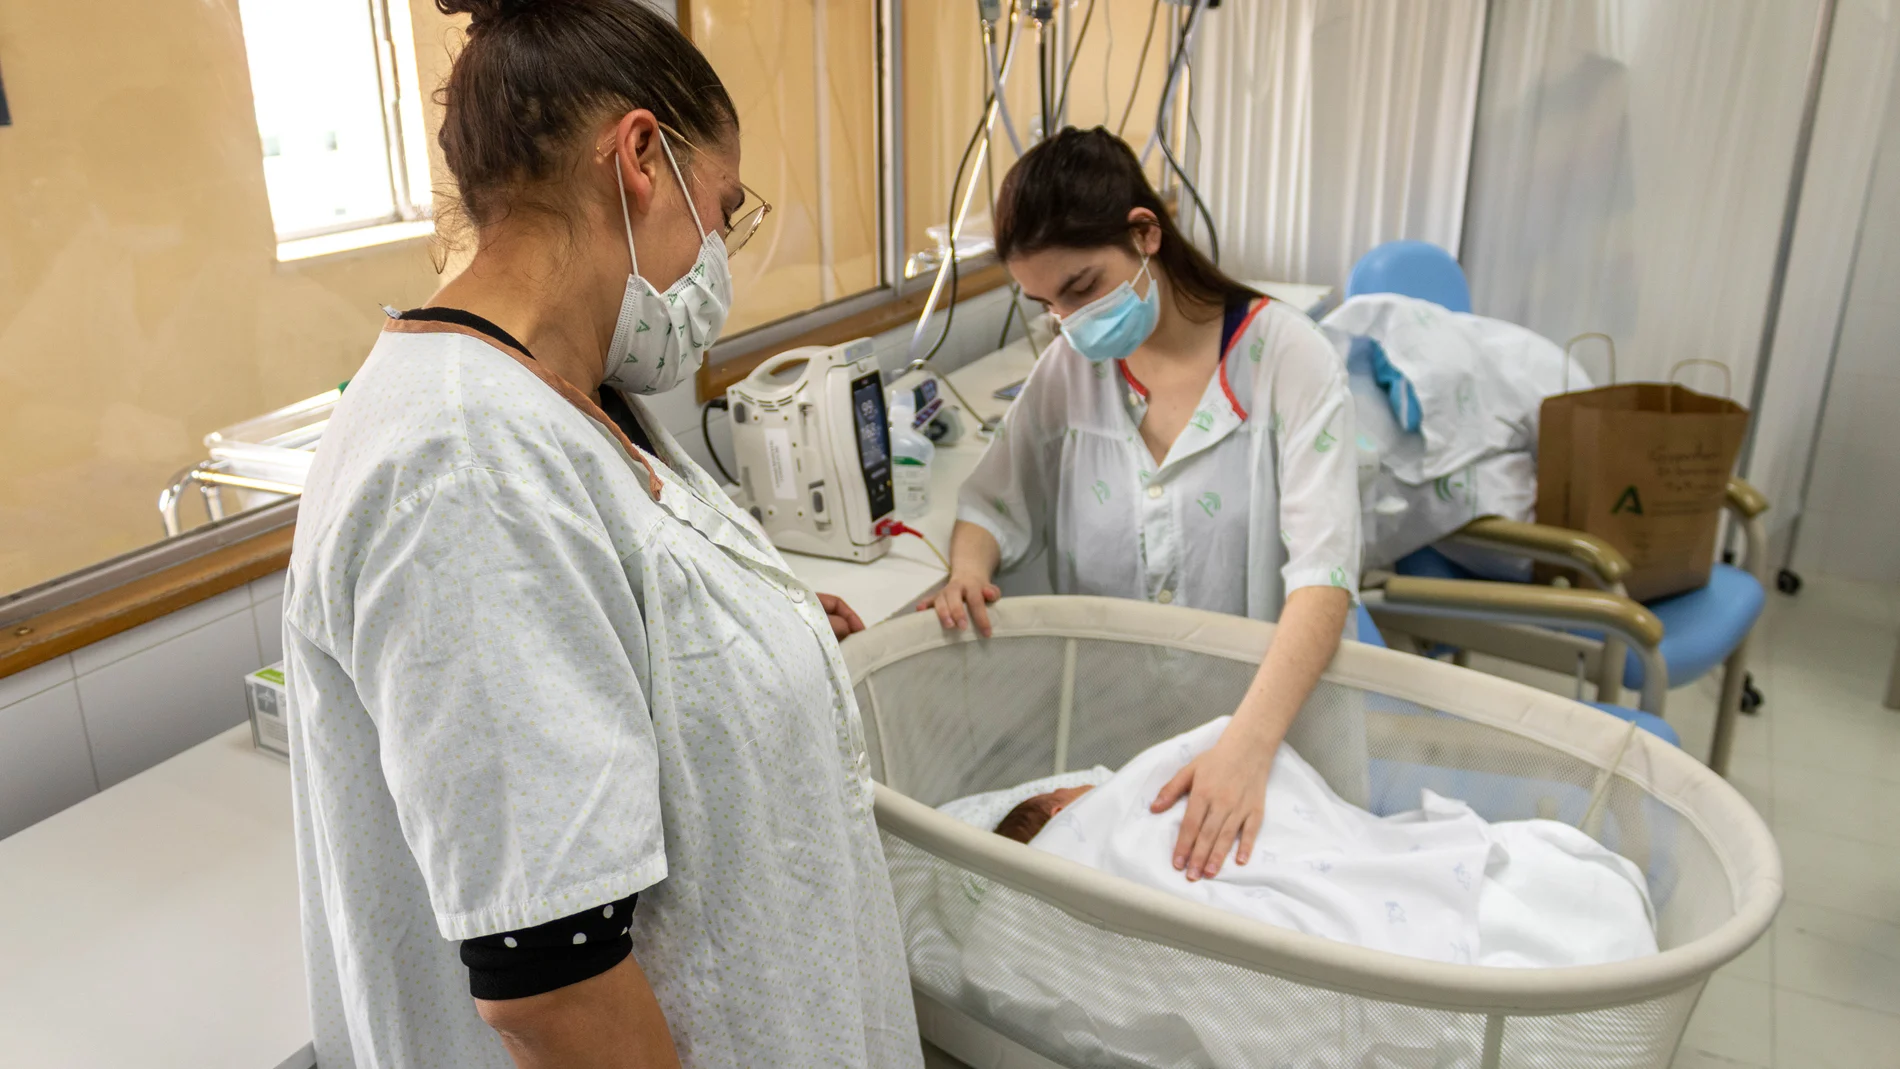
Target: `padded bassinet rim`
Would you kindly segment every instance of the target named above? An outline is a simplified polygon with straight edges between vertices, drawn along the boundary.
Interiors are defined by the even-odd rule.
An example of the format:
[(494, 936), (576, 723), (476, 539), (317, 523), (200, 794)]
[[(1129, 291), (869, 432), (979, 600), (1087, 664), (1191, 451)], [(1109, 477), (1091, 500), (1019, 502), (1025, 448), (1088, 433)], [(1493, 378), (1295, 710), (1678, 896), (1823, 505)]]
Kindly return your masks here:
[[(1577, 1013), (1641, 1002), (1683, 990), (1745, 951), (1765, 932), (1781, 902), (1782, 874), (1778, 851), (1764, 822), (1733, 787), (1679, 749), (1589, 706), (1503, 679), (1398, 652), (1346, 641), (1324, 675), (1330, 681), (1418, 703), (1532, 739), (1631, 781), (1678, 813), (1703, 835), (1735, 891), (1734, 915), (1697, 939), (1648, 957), (1610, 964), (1534, 970), (1440, 963), (1351, 945), (1258, 922), (1114, 877), (971, 827), (879, 782), (875, 816), (881, 828), (952, 864), (1034, 896), (1091, 925), (1307, 985), (1426, 1008), (1490, 1014), (1527, 1015)], [(1146, 643), (1258, 664), (1273, 633), (1273, 625), (1243, 618), (1127, 600), (1078, 596), (1008, 598), (991, 608), (992, 632), (998, 639), (1038, 636)], [(880, 669), (928, 650), (983, 640), (969, 631), (945, 632), (929, 613), (868, 628), (842, 645), (854, 685)], [(877, 739), (888, 738), (886, 727), (876, 724)]]

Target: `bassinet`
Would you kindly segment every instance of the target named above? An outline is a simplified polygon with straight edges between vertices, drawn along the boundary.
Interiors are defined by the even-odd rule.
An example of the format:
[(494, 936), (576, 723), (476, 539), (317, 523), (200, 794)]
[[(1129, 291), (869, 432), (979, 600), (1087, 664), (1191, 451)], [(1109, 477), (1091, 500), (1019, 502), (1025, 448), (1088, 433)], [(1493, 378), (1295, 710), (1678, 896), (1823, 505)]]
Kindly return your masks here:
[(1617, 964), (1523, 971), (1445, 964), (1369, 950), (1263, 924), (1122, 881), (963, 824), (932, 808), (951, 799), (1093, 764), (1117, 767), (1152, 743), (1232, 711), (1251, 679), (1274, 629), (1257, 621), (1124, 600), (1078, 597), (1020, 597), (993, 607), (994, 637), (944, 632), (930, 613), (885, 624), (845, 642), (877, 786), (876, 812), (903, 922), (920, 1025), (928, 1040), (975, 1066), (1138, 1065), (1354, 1069), (1538, 1067), (1625, 1069), (1667, 1066), (1709, 973), (1746, 950), (1767, 928), (1782, 897), (1779, 854), (1763, 821), (1728, 784), (1679, 750), (1591, 707), (1494, 677), (1357, 643), (1345, 643), (1287, 739), (1343, 796), (1380, 814), (1417, 807), (1420, 787), (1465, 800), (1490, 821), (1545, 817), (1576, 825), (1644, 870), (1657, 911), (1660, 954)]

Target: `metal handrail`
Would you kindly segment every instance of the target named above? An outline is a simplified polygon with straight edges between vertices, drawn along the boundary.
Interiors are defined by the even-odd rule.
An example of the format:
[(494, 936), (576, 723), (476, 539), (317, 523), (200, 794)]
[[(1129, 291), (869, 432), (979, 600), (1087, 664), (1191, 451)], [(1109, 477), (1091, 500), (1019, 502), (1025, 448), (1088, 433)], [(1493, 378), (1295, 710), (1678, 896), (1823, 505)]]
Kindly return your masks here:
[(188, 487), (196, 485), (204, 501), (208, 517), (214, 521), (225, 518), (220, 488), (229, 487), (296, 497), (302, 496), (302, 485), (255, 478), (217, 470), (211, 461), (203, 461), (178, 472), (159, 495), (157, 502), (167, 538), (181, 534), (182, 527), (178, 511), (179, 500)]

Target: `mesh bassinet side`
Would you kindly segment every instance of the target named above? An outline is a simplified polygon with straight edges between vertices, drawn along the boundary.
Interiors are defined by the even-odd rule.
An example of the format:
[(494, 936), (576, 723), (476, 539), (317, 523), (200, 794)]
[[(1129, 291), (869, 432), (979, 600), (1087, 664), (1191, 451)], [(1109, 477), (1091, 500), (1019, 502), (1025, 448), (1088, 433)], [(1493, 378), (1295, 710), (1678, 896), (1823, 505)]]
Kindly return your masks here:
[[(1602, 715), (1545, 693), (1389, 651), (1343, 648), (1288, 738), (1341, 795), (1381, 814), (1418, 807), (1421, 789), (1464, 800), (1490, 821), (1543, 817), (1571, 823), (1637, 863), (1650, 882), (1663, 954), (1614, 965), (1552, 970), (1495, 970), (1400, 958), (1264, 926), (1103, 875), (971, 829), (922, 806), (1094, 763), (1118, 766), (1148, 745), (1232, 711), (1257, 667), (1270, 625), (1100, 598), (1018, 598), (996, 607), (996, 638), (980, 641), (907, 621), (874, 629), (845, 645), (885, 785), (877, 806), (918, 992), (1063, 1065), (1564, 1066), (1607, 1069), (1666, 1066), (1708, 973), (1761, 935), (1779, 898), (1779, 863), (1765, 828), (1737, 794), (1687, 757)], [(1113, 1042), (1122, 1032), (1160, 1043), (1135, 1059)]]

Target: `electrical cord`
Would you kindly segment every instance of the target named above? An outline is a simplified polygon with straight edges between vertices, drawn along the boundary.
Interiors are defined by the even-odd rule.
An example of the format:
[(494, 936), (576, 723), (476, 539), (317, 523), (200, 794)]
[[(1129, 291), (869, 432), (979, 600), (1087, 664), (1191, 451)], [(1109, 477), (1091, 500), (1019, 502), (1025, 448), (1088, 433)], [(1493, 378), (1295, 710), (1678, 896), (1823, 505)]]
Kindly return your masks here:
[(1056, 122), (1060, 123), (1065, 112), (1074, 67), (1086, 40), (1096, 6), (1097, 0), (1089, 0), (1082, 24), (1075, 39), (1069, 59), (1062, 72), (1060, 90), (1055, 109)]
[[(1195, 209), (1206, 227), (1211, 257), (1218, 264), (1219, 258), (1218, 239), (1210, 212), (1203, 198), (1173, 153), (1165, 136), (1157, 136), (1155, 140), (1161, 148), (1165, 160), (1194, 201)], [(1155, 123), (1156, 132), (1162, 130), (1174, 83), (1179, 76), (1195, 29), (1194, 20), (1204, 0), (1197, 0), (1197, 6), (1189, 11), (1187, 24), (1180, 36), (1181, 40), (1170, 66), (1169, 82), (1164, 87)]]
[(709, 456), (726, 484), (734, 484), (738, 482), (725, 467), (713, 445), (709, 428), (709, 413), (714, 407), (729, 411), (729, 404), (726, 398), (714, 398), (702, 404), (701, 417), (702, 437)]
[(1123, 113), (1115, 131), (1118, 137), (1122, 136), (1131, 113), (1145, 72), (1145, 64), (1153, 39), (1162, 0), (1154, 0), (1142, 47), (1136, 63), (1136, 77)]
[[(989, 112), (996, 99), (993, 89), (986, 96), (978, 118), (978, 123), (964, 149), (950, 189), (946, 218), (949, 265), (949, 282), (948, 299), (944, 307), (945, 321), (942, 330), (930, 348), (919, 360), (928, 362), (941, 350), (952, 330), (960, 277), (960, 265), (955, 243), (957, 236), (954, 232), (958, 195), (971, 155), (989, 125)], [(1018, 35), (1012, 34), (1001, 61), (1006, 65)]]

